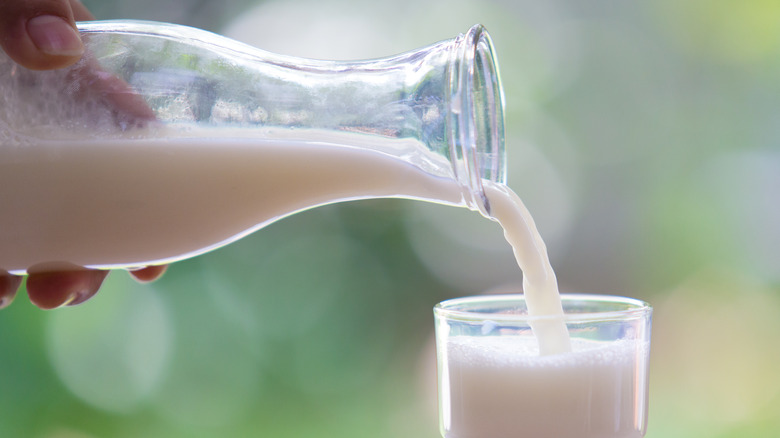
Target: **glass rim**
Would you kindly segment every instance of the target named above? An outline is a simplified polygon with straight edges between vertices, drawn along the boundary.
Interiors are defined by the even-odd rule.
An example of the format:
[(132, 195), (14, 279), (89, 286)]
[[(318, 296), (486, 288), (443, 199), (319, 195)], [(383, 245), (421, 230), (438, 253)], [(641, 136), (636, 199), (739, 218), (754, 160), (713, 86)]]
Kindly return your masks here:
[[(556, 316), (529, 316), (528, 314), (487, 312), (468, 310), (478, 304), (503, 303), (508, 310), (510, 304), (526, 303), (525, 294), (492, 294), (461, 297), (442, 301), (434, 306), (434, 313), (436, 317), (445, 318), (451, 320), (479, 322), (487, 320), (501, 322), (516, 323), (560, 319)], [(624, 320), (646, 316), (652, 314), (652, 306), (643, 300), (615, 295), (611, 295), (576, 293), (564, 293), (560, 295), (564, 310), (566, 309), (566, 303), (574, 302), (623, 304), (627, 308), (590, 312), (564, 313), (563, 322), (574, 322)]]

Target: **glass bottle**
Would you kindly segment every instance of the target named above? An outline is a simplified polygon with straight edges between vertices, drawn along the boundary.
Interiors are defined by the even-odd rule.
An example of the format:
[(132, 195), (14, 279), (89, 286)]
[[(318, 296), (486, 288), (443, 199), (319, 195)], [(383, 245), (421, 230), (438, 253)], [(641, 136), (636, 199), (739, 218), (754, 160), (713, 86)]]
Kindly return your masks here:
[[(505, 183), (503, 96), (491, 38), (480, 24), (452, 39), (392, 57), (354, 62), (309, 60), (272, 54), (202, 30), (164, 23), (122, 20), (77, 23), (86, 47), (85, 57), (71, 68), (42, 72), (26, 70), (0, 54), (0, 235), (0, 268), (19, 274), (35, 264), (65, 262), (98, 268), (130, 267), (174, 261), (219, 247), (282, 217), (317, 205), (362, 198), (395, 197), (425, 200), (466, 207), (488, 216), (490, 208), (481, 182)], [(276, 203), (261, 212), (253, 207)]]

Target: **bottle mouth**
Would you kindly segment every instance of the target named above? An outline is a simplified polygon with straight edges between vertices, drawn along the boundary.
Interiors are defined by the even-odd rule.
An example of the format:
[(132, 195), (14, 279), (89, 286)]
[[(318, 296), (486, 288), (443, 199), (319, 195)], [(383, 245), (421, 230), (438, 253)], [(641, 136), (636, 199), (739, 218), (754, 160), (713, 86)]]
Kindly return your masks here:
[(461, 185), (465, 186), (472, 199), (467, 200), (471, 206), (476, 207), (484, 216), (490, 216), (489, 201), (484, 192), (483, 180), (502, 184), (506, 184), (506, 168), (504, 118), (504, 98), (494, 46), (486, 29), (481, 25), (474, 25), (466, 34), (461, 36), (456, 52), (451, 73), (452, 123), (455, 128), (451, 132), (453, 146), (451, 159), (457, 172), (457, 178)]

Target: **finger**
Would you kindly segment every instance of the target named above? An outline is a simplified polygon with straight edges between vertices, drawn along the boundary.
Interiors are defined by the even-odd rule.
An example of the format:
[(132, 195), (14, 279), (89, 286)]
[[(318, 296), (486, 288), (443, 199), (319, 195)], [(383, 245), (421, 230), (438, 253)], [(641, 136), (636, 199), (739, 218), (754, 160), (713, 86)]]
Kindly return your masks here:
[[(13, 60), (29, 69), (42, 70), (65, 67), (76, 62), (85, 51), (77, 30), (72, 5), (77, 4), (76, 0), (30, 0), (28, 1), (0, 1), (0, 45)], [(77, 7), (80, 17), (92, 17), (82, 5)]]
[(44, 310), (52, 309), (68, 305), (69, 306), (80, 304), (92, 297), (99, 289), (109, 271), (89, 270), (80, 270), (53, 272), (40, 272), (30, 273), (26, 283), (28, 296), (33, 304)]
[(134, 270), (129, 271), (131, 275), (138, 281), (144, 283), (155, 281), (163, 275), (167, 269), (168, 265), (159, 265), (157, 266), (150, 266)]
[(0, 271), (0, 309), (4, 308), (11, 304), (16, 294), (21, 283), (22, 277), (13, 275), (3, 271)]

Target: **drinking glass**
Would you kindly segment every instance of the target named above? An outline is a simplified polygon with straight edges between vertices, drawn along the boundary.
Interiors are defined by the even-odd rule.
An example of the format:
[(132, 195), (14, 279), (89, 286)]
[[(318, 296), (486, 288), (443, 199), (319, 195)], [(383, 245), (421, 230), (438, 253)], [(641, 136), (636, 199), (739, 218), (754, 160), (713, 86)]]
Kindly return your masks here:
[(440, 432), (446, 438), (631, 438), (644, 436), (647, 422), (648, 372), (652, 308), (643, 301), (623, 297), (581, 294), (562, 294), (563, 318), (571, 339), (572, 351), (559, 354), (540, 355), (538, 342), (532, 330), (532, 323), (554, 317), (528, 315), (525, 296), (508, 294), (459, 298), (438, 303), (434, 309), (438, 366)]

